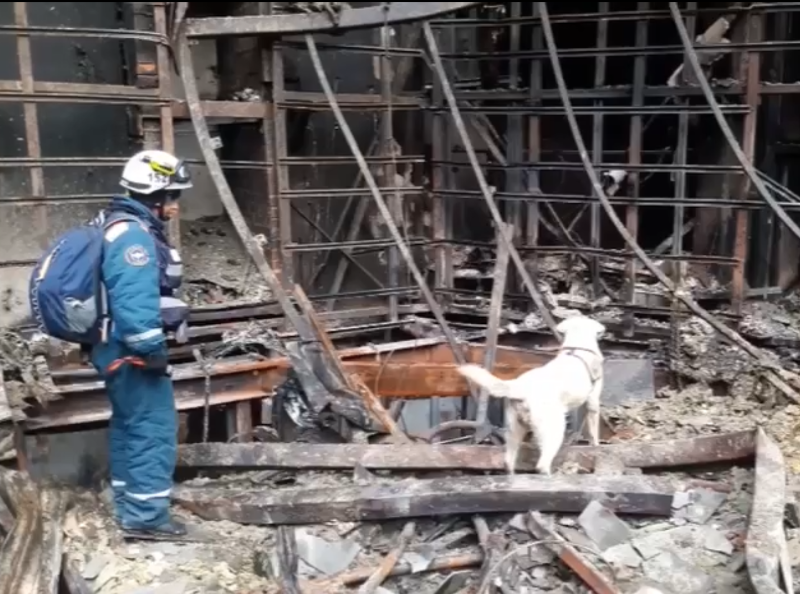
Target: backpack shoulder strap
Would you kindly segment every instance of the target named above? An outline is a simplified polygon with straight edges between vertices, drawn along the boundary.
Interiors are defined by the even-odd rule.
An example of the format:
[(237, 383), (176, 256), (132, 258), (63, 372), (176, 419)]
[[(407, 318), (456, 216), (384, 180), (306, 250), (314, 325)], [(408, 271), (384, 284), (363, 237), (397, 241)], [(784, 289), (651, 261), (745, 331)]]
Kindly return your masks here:
[(99, 312), (100, 332), (100, 339), (102, 343), (107, 342), (110, 331), (110, 310), (108, 300), (108, 294), (102, 276), (102, 265), (105, 253), (105, 234), (113, 225), (123, 222), (138, 223), (149, 232), (149, 227), (139, 218), (134, 215), (123, 213), (118, 215), (104, 218), (100, 226), (103, 233), (102, 242), (100, 248), (100, 256), (97, 266), (96, 276), (98, 285), (97, 290), (100, 302)]

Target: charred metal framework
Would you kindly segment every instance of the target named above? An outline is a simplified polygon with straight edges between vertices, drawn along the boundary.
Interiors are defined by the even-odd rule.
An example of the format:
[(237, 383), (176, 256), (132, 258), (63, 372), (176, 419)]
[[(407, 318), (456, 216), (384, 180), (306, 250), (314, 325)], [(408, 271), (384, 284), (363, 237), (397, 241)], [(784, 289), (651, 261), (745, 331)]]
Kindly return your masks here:
[[(537, 259), (550, 254), (572, 254), (590, 264), (595, 297), (609, 289), (599, 273), (609, 261), (626, 262), (625, 284), (612, 293), (616, 304), (632, 312), (655, 309), (638, 301), (634, 287), (641, 268), (613, 230), (587, 182), (563, 117), (565, 110), (553, 79), (537, 3), (428, 3), (428, 9), (366, 8), (362, 17), (310, 14), (286, 14), (282, 3), (261, 3), (258, 9), (291, 34), (376, 26), (376, 21), (392, 25), (370, 45), (349, 43), (347, 31), (334, 42), (316, 44), (324, 52), (356, 52), (372, 58), (380, 88), (369, 94), (336, 93), (342, 110), (375, 114), (376, 134), (365, 155), (397, 222), (412, 218), (407, 244), (432, 251), (434, 288), (439, 299), (452, 304), (477, 292), (454, 279), (453, 251), (457, 246), (494, 244), (494, 234), (472, 224), (484, 211), (469, 205), (482, 197), (472, 180), (439, 80), (430, 67), (429, 51), (418, 24), (395, 25), (469, 4), (473, 7), (431, 22), (447, 74), (494, 197), (515, 230), (514, 243), (535, 271)], [(601, 175), (623, 170), (628, 176), (610, 198), (633, 238), (661, 260), (731, 271), (719, 276), (730, 283), (734, 310), (744, 298), (747, 248), (761, 262), (751, 274), (751, 287), (775, 284), (769, 269), (789, 264), (773, 261), (781, 230), (736, 161), (712, 162), (701, 153), (719, 150), (705, 141), (717, 133), (712, 112), (696, 82), (665, 3), (599, 3), (597, 12), (584, 12), (582, 3), (560, 4), (550, 18), (572, 101), (593, 163)], [(277, 37), (257, 16), (192, 18), (191, 4), (185, 29), (188, 37), (246, 36), (258, 31), (271, 33), (262, 44), (266, 101), (203, 101), (206, 118), (263, 122), (265, 160), (222, 162), (225, 168), (254, 168), (266, 171), (267, 220), (254, 223), (269, 230), (271, 266), (287, 281), (315, 287), (324, 270), (335, 270), (326, 289), (308, 293), (334, 307), (351, 263), (365, 276), (364, 288), (351, 297), (388, 297), (390, 318), (397, 320), (400, 299), (413, 300), (420, 290), (406, 274), (392, 237), (365, 239), (360, 232), (372, 202), (359, 174), (352, 188), (310, 188), (297, 182), (293, 172), (353, 162), (349, 151), (323, 157), (290, 155), (287, 125), (291, 112), (323, 113), (331, 109), (323, 94), (285, 88), (285, 49), (306, 48), (298, 37)], [(0, 159), (0, 166), (29, 170), (28, 195), (3, 199), (42, 208), (35, 232), (46, 242), (49, 227), (44, 205), (58, 201), (102, 201), (104, 195), (60, 195), (57, 188), (44, 188), (43, 167), (119, 166), (123, 159), (42, 158), (36, 105), (46, 102), (122, 103), (139, 108), (139, 131), (146, 145), (174, 149), (173, 120), (188, 117), (186, 104), (173, 99), (168, 31), (175, 7), (167, 3), (132, 3), (135, 31), (30, 26), (26, 3), (15, 2), (13, 25), (0, 26), (0, 34), (16, 36), (20, 79), (0, 82), (0, 98), (24, 105), (27, 157)], [(697, 38), (701, 66), (728, 61), (714, 76), (713, 92), (734, 128), (747, 159), (763, 146), (761, 162), (769, 175), (791, 183), (790, 169), (775, 138), (787, 100), (800, 86), (783, 80), (791, 76), (783, 55), (795, 46), (791, 28), (799, 3), (760, 4), (751, 8), (700, 7), (685, 2), (680, 6), (689, 38)], [(134, 40), (136, 47), (135, 86), (43, 82), (35, 80), (31, 60), (31, 38), (40, 35)], [(387, 278), (363, 261), (363, 253), (388, 251)], [(510, 273), (508, 301), (524, 300), (524, 279)], [(320, 224), (312, 207), (331, 200), (332, 225)], [(671, 278), (679, 284), (687, 266), (668, 266)], [(784, 211), (798, 208), (795, 199), (779, 198)], [(409, 168), (414, 170), (401, 188), (395, 184)], [(419, 205), (412, 215), (403, 213), (409, 202)], [(664, 216), (672, 217), (671, 229), (663, 227)], [(428, 208), (431, 225), (420, 222)], [(429, 146), (408, 139), (430, 139)]]
[[(47, 206), (70, 203), (82, 204), (107, 202), (108, 195), (74, 191), (66, 193), (59, 187), (47, 187), (45, 168), (104, 167), (120, 168), (125, 158), (97, 158), (93, 156), (43, 157), (39, 107), (45, 104), (75, 104), (120, 105), (140, 109), (138, 132), (144, 139), (146, 145), (172, 150), (174, 146), (172, 120), (169, 56), (165, 3), (153, 3), (152, 8), (141, 3), (119, 3), (120, 20), (124, 19), (122, 12), (133, 7), (135, 28), (106, 29), (81, 27), (46, 27), (30, 23), (28, 2), (13, 2), (13, 24), (0, 24), (0, 36), (14, 36), (19, 80), (0, 80), (0, 101), (21, 104), (23, 108), (26, 157), (0, 159), (0, 167), (7, 169), (25, 169), (30, 180), (22, 186), (28, 190), (24, 195), (2, 196), (2, 203), (29, 207), (38, 210), (35, 228), (25, 230), (38, 238), (43, 249), (52, 238), (52, 229), (59, 227), (48, 220)], [(32, 38), (53, 37), (78, 40), (82, 39), (129, 40), (136, 44), (136, 64), (131, 65), (138, 75), (138, 85), (129, 85), (42, 81), (35, 78), (32, 55)], [(30, 260), (12, 260), (5, 256), (0, 263), (0, 267), (33, 264)], [(141, 127), (141, 114), (151, 114), (156, 116), (147, 126)]]
[[(747, 249), (768, 266), (753, 266), (750, 287), (775, 285), (776, 268), (792, 266), (793, 260), (774, 262), (780, 230), (739, 163), (724, 155), (717, 159), (703, 154), (729, 151), (700, 88), (666, 3), (639, 3), (634, 6), (600, 2), (598, 12), (583, 12), (583, 5), (559, 5), (551, 18), (574, 109), (596, 170), (614, 187), (610, 200), (631, 234), (680, 287), (687, 274), (714, 275), (731, 286), (728, 296), (737, 312), (746, 293)], [(536, 3), (483, 4), (431, 22), (444, 66), (493, 196), (515, 230), (514, 244), (535, 271), (537, 259), (550, 254), (570, 254), (590, 264), (594, 297), (610, 292), (616, 305), (632, 313), (671, 315), (673, 307), (644, 303), (634, 288), (643, 271), (629, 246), (620, 241), (586, 178), (564, 117), (566, 110), (556, 87)], [(462, 312), (461, 297), (475, 298), (480, 292), (456, 282), (453, 255), (458, 246), (494, 245), (493, 232), (479, 229), (485, 212), (468, 204), (486, 193), (476, 189), (442, 89), (441, 79), (431, 72), (430, 50), (415, 25), (389, 35), (376, 34), (373, 45), (348, 43), (347, 31), (334, 43), (317, 43), (322, 51), (365, 53), (375, 61), (381, 93), (336, 93), (342, 110), (378, 113), (375, 138), (365, 153), (398, 222), (404, 219), (404, 206), (416, 201), (431, 210), (428, 228), (417, 218), (408, 246), (423, 245), (433, 254), (433, 284), (439, 299)], [(350, 264), (355, 260), (367, 283), (389, 287), (354, 293), (353, 297), (389, 295), (391, 318), (396, 319), (399, 299), (415, 297), (419, 288), (399, 268), (394, 240), (359, 236), (371, 204), (369, 188), (308, 188), (295, 181), (292, 171), (352, 161), (350, 152), (323, 157), (289, 155), (286, 127), (291, 111), (325, 112), (331, 108), (322, 94), (284, 88), (286, 48), (300, 52), (304, 45), (298, 38), (269, 36), (263, 53), (268, 98), (264, 123), (270, 196), (268, 224), (273, 268), (305, 286), (314, 286), (329, 263), (337, 262), (329, 286), (311, 299), (325, 299), (334, 307)], [(785, 82), (782, 52), (792, 49), (791, 24), (796, 3), (708, 8), (685, 2), (680, 8), (688, 37), (697, 39), (700, 66), (713, 77), (712, 91), (724, 116), (731, 121), (746, 159), (755, 158), (759, 113), (775, 120), (798, 85)], [(189, 37), (244, 36), (257, 31), (275, 34), (276, 22), (258, 21), (258, 15), (233, 18), (189, 18), (186, 32)], [(204, 102), (206, 117), (263, 118), (262, 103)], [(298, 204), (321, 203), (337, 198), (335, 223), (323, 230)], [(324, 31), (327, 15), (281, 15), (291, 33)], [(359, 256), (374, 250), (389, 251), (387, 279), (358, 263)], [(612, 262), (626, 263), (623, 282), (614, 291), (599, 273)], [(524, 278), (512, 271), (506, 303), (526, 301)], [(768, 174), (786, 180), (786, 167), (769, 151)], [(392, 183), (404, 167), (420, 166), (401, 188)], [(780, 197), (777, 204), (784, 212), (798, 208), (795, 199)], [(262, 4), (264, 14), (278, 13), (280, 3)], [(774, 126), (762, 134), (762, 146), (769, 147)], [(312, 267), (310, 254), (322, 251), (326, 254)], [(430, 143), (397, 142), (414, 135)], [(401, 127), (414, 129), (413, 135), (397, 133)], [(769, 76), (762, 76), (762, 62), (770, 67)], [(297, 229), (312, 226), (312, 234)]]

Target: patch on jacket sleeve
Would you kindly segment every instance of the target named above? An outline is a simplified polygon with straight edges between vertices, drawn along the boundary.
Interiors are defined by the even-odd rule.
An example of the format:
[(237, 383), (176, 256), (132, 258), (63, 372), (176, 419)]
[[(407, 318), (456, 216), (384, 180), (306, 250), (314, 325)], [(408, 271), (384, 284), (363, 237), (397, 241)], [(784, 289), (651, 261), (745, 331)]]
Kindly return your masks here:
[(127, 248), (124, 254), (125, 261), (131, 266), (142, 267), (148, 264), (150, 260), (150, 257), (146, 249), (141, 245), (137, 244)]

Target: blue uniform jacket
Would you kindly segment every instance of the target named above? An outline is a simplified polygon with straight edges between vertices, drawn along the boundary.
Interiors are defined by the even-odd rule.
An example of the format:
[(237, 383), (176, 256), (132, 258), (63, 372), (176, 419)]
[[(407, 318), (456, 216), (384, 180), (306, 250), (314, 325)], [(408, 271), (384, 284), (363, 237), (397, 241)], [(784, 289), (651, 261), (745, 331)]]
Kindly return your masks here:
[(147, 207), (133, 199), (125, 197), (116, 197), (107, 212), (109, 222), (123, 214), (136, 216), (141, 222), (122, 221), (109, 225), (105, 233), (102, 275), (108, 297), (109, 311), (112, 324), (112, 337), (126, 345), (131, 351), (142, 356), (164, 352), (167, 348), (162, 316), (162, 296), (165, 292), (163, 250), (169, 250), (164, 234), (163, 223), (153, 215)]

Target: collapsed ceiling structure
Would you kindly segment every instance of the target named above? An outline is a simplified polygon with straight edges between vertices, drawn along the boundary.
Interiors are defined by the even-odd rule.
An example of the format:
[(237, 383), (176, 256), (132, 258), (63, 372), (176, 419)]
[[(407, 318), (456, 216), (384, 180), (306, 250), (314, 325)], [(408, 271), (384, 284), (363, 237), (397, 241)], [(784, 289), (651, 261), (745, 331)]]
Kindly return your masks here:
[[(130, 12), (131, 28), (46, 27), (30, 23), (28, 3), (14, 2), (13, 23), (0, 25), (0, 33), (15, 38), (19, 80), (0, 82), (0, 98), (23, 106), (26, 155), (0, 159), (0, 168), (26, 170), (24, 189), (1, 196), (8, 206), (37, 210), (37, 237), (64, 226), (48, 219), (48, 203), (100, 203), (105, 196), (50, 187), (47, 167), (120, 167), (122, 157), (43, 156), (36, 106), (44, 102), (135, 105), (134, 126), (145, 145), (176, 152), (180, 122), (190, 122), (198, 153), (195, 163), (224, 209), (218, 221), (176, 222), (169, 231), (198, 273), (186, 292), (195, 301), (188, 345), (172, 345), (177, 407), (183, 417), (180, 471), (189, 473), (174, 498), (202, 528), (188, 543), (127, 548), (104, 522), (96, 496), (28, 480), (47, 473), (48, 437), (109, 419), (103, 385), (66, 345), (55, 345), (24, 324), (0, 334), (0, 453), (24, 472), (5, 472), (0, 507), (0, 592), (57, 591), (129, 592), (142, 585), (178, 591), (285, 592), (466, 592), (793, 592), (791, 549), (800, 537), (786, 484), (800, 458), (793, 436), (799, 414), (797, 262), (800, 231), (791, 214), (796, 208), (791, 97), (800, 90), (786, 54), (796, 45), (793, 16), (800, 3), (576, 3), (557, 7), (543, 3), (117, 3)], [(556, 476), (502, 476), (502, 411), (465, 382), (454, 368), (474, 361), (512, 378), (553, 358), (557, 322), (579, 310), (606, 324), (605, 442), (599, 447), (568, 445)], [(33, 74), (31, 41), (38, 35), (133, 41), (132, 79), (127, 85), (40, 81)], [(215, 49), (213, 94), (204, 88), (203, 43)], [(32, 262), (9, 249), (3, 268), (24, 270)], [(230, 551), (234, 539), (254, 552)], [(573, 440), (582, 420), (571, 418)], [(351, 53), (362, 61), (338, 63)]]

